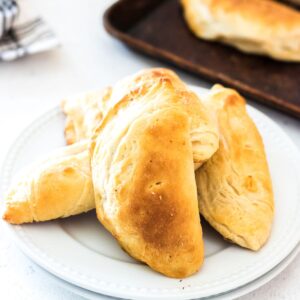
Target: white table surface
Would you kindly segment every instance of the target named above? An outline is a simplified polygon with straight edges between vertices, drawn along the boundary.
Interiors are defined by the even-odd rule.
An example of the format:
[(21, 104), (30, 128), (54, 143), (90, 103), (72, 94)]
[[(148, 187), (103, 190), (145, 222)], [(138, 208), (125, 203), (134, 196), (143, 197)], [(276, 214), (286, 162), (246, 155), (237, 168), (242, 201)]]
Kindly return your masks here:
[[(109, 36), (104, 30), (101, 18), (103, 11), (114, 1), (104, 0), (95, 0), (81, 1), (77, 0), (51, 1), (44, 1), (30, 0), (32, 6), (36, 7), (44, 18), (48, 21), (59, 36), (62, 46), (56, 50), (9, 63), (0, 63), (0, 163), (2, 163), (7, 149), (21, 129), (37, 116), (51, 107), (57, 105), (62, 97), (87, 90), (106, 86), (127, 75), (145, 67), (166, 66), (161, 62), (147, 58), (130, 50), (118, 41)], [(47, 300), (60, 299), (73, 300), (82, 299), (54, 283), (44, 272), (20, 252), (7, 234), (0, 221), (0, 299), (28, 299), (33, 300), (40, 299)], [(288, 268), (269, 283), (241, 299), (289, 299), (300, 299), (300, 255)], [(300, 122), (285, 115), (249, 101), (249, 103), (260, 109), (277, 122), (294, 141), (300, 149)], [(181, 71), (176, 70), (187, 83), (205, 86), (211, 85)]]

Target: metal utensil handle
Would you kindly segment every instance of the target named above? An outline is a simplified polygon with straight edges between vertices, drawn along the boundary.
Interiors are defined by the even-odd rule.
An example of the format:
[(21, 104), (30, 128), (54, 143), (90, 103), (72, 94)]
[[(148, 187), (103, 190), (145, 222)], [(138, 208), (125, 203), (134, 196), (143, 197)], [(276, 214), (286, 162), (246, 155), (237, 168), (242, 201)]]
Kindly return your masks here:
[(12, 0), (0, 0), (0, 38), (2, 38), (12, 27), (19, 13), (19, 7), (16, 1)]

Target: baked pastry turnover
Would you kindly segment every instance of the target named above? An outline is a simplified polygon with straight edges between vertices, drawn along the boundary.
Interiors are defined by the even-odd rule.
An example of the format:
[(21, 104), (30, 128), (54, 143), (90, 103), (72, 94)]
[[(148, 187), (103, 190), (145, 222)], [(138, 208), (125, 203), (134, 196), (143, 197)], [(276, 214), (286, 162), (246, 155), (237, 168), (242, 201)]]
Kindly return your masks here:
[(75, 98), (66, 99), (62, 100), (61, 105), (62, 110), (66, 116), (65, 133), (65, 137), (67, 144), (72, 144), (85, 139), (90, 139), (96, 126), (100, 123), (106, 110), (107, 102), (110, 96), (111, 88), (107, 88), (103, 90), (90, 92), (79, 96)]
[(22, 175), (14, 182), (5, 199), (5, 203), (3, 219), (13, 224), (21, 224), (36, 221), (46, 221), (78, 214), (89, 211), (95, 207), (93, 186), (92, 183), (90, 165), (90, 156), (88, 148), (88, 142), (84, 141), (61, 149), (50, 156), (24, 171)]
[(200, 267), (203, 261), (203, 249), (202, 232), (199, 217), (194, 169), (212, 156), (218, 147), (219, 138), (217, 129), (208, 112), (195, 94), (191, 92), (173, 72), (163, 69), (152, 69), (143, 71), (116, 84), (111, 93), (109, 109), (100, 126), (96, 129), (93, 141), (91, 162), (97, 215), (100, 221), (112, 234), (131, 256), (149, 265), (153, 269), (170, 277), (182, 278), (195, 273)]
[(260, 249), (266, 242), (270, 234), (274, 210), (272, 186), (262, 139), (255, 125), (246, 112), (244, 99), (235, 91), (216, 84), (204, 99), (206, 105), (216, 112), (219, 123), (220, 133), (220, 147), (213, 157), (196, 172), (196, 177), (200, 212), (209, 223), (226, 238), (241, 246), (254, 250)]
[(196, 36), (208, 40), (217, 40), (233, 46), (245, 52), (267, 55), (278, 60), (300, 62), (300, 12), (282, 3), (271, 0), (181, 0), (184, 10), (185, 19), (190, 28)]

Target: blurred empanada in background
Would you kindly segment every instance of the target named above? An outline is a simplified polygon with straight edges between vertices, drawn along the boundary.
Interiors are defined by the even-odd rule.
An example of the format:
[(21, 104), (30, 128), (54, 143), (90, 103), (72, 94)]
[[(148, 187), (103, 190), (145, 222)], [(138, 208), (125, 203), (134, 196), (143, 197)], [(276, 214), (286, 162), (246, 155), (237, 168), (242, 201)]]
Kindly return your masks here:
[(198, 37), (207, 40), (216, 40), (233, 46), (244, 52), (267, 55), (278, 60), (300, 62), (300, 12), (282, 2), (271, 0), (181, 0), (184, 12), (184, 16), (187, 23), (192, 32)]
[(262, 139), (254, 123), (247, 113), (244, 99), (234, 90), (225, 88), (216, 84), (204, 98), (206, 105), (216, 112), (220, 131), (220, 148), (196, 173), (196, 179), (200, 212), (213, 227), (226, 238), (241, 246), (254, 250), (260, 249), (266, 242), (270, 234), (274, 212), (274, 204), (271, 179), (266, 156)]

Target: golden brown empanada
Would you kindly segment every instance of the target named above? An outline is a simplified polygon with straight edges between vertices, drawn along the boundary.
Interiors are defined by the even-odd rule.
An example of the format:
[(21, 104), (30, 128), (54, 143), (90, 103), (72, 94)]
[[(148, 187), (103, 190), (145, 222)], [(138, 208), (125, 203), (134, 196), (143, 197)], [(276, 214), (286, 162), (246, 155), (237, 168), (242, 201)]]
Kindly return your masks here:
[(190, 91), (174, 73), (165, 69), (149, 69), (141, 72), (120, 82), (113, 88), (110, 99), (110, 108), (94, 135), (91, 162), (97, 214), (100, 221), (112, 234), (130, 255), (147, 264), (155, 270), (171, 277), (186, 277), (196, 272), (203, 263), (203, 242), (197, 202), (197, 196), (194, 172), (194, 165), (198, 166), (211, 157), (218, 147), (218, 132), (214, 122), (195, 94)]
[(284, 4), (271, 0), (181, 0), (184, 10), (184, 15), (187, 23), (196, 36), (208, 40), (217, 40), (233, 46), (245, 52), (267, 55), (276, 59), (282, 60), (300, 62), (300, 12)]
[(12, 224), (19, 224), (37, 221), (46, 221), (78, 214), (89, 211), (95, 207), (93, 186), (92, 183), (90, 165), (90, 154), (88, 148), (88, 142), (83, 141), (81, 142), (61, 149), (57, 151), (52, 155), (27, 169), (23, 173), (12, 185), (5, 199), (5, 203), (3, 219)]
[(105, 113), (107, 102), (110, 96), (111, 90), (110, 88), (106, 88), (106, 89), (98, 91), (89, 92), (79, 96), (75, 98), (66, 99), (62, 100), (61, 105), (62, 110), (66, 116), (65, 132), (65, 136), (67, 144), (72, 144), (82, 140), (91, 138), (94, 130), (98, 123), (100, 123)]
[(247, 113), (244, 99), (235, 91), (216, 84), (203, 100), (211, 110), (216, 112), (219, 123), (220, 135), (220, 148), (196, 173), (200, 212), (209, 223), (226, 238), (241, 246), (254, 250), (260, 249), (266, 242), (270, 234), (274, 211), (272, 185), (262, 139), (255, 125)]

